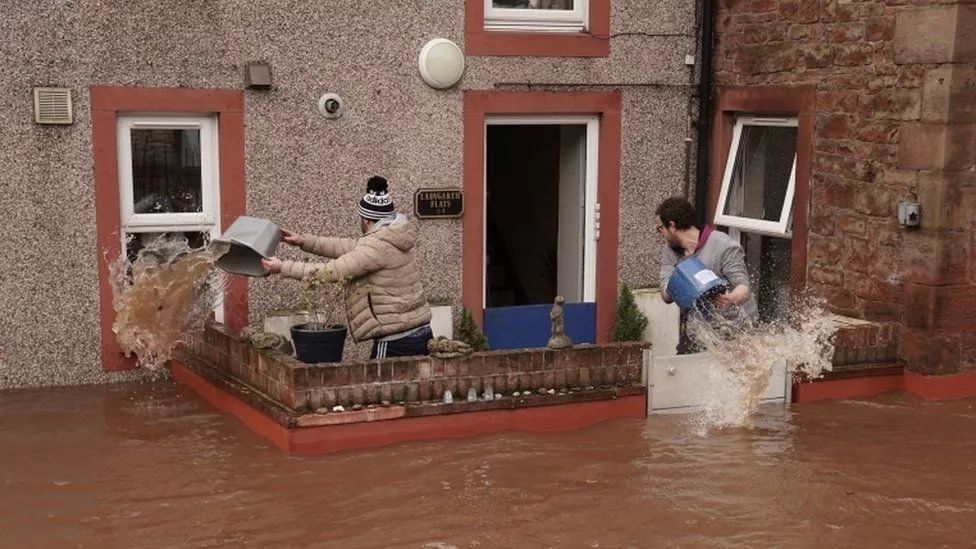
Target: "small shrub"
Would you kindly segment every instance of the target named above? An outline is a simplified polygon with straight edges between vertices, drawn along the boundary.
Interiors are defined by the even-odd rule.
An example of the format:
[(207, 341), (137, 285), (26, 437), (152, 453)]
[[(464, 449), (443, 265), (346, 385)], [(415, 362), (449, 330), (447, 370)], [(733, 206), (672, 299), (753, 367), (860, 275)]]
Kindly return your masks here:
[(638, 308), (633, 293), (625, 283), (620, 290), (612, 338), (613, 342), (634, 342), (643, 340), (643, 334), (649, 322), (647, 318)]
[(465, 307), (462, 311), (460, 320), (457, 329), (457, 334), (453, 339), (467, 343), (473, 351), (481, 351), (488, 350), (488, 343), (486, 338), (479, 326), (475, 323), (471, 314)]

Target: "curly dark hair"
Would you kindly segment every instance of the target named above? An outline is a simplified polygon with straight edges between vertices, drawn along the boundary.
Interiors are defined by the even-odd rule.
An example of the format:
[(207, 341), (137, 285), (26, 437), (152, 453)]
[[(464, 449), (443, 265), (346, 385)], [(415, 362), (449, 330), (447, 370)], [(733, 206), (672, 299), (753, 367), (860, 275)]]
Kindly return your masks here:
[(660, 217), (662, 223), (666, 228), (672, 221), (676, 228), (680, 230), (686, 229), (695, 226), (695, 221), (696, 215), (694, 207), (687, 199), (680, 197), (673, 197), (667, 199), (658, 206), (655, 213)]

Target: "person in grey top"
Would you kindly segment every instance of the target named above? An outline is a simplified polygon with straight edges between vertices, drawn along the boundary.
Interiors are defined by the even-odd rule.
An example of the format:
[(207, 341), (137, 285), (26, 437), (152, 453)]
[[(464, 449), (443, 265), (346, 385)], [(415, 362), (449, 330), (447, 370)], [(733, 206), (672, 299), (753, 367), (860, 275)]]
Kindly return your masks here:
[[(661, 255), (659, 280), (662, 299), (667, 303), (673, 302), (667, 291), (668, 282), (678, 263), (686, 257), (696, 256), (705, 266), (729, 282), (731, 290), (714, 298), (714, 304), (726, 318), (744, 318), (751, 323), (758, 317), (758, 309), (751, 288), (743, 250), (740, 244), (724, 233), (716, 230), (710, 225), (700, 229), (694, 223), (695, 215), (694, 206), (684, 198), (674, 197), (664, 201), (656, 210), (657, 220), (656, 230), (664, 239)], [(679, 345), (679, 355), (683, 347), (688, 350), (688, 342)], [(682, 314), (682, 322), (684, 326), (686, 315)]]

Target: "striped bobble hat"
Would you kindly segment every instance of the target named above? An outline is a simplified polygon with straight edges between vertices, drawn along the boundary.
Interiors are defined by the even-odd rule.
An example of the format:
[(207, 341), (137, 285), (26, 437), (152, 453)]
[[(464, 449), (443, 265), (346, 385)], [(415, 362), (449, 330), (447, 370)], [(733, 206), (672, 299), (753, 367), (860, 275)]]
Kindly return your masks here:
[(360, 216), (366, 219), (377, 221), (378, 220), (394, 218), (396, 214), (394, 204), (390, 194), (387, 180), (381, 176), (371, 176), (367, 183), (367, 191), (359, 203), (358, 210)]

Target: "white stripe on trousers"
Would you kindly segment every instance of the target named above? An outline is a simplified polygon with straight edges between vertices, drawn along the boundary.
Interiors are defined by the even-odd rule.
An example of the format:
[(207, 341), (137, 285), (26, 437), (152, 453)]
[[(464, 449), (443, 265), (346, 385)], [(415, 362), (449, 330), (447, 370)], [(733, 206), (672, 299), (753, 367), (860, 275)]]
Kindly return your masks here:
[(388, 342), (384, 341), (379, 341), (381, 342), (377, 342), (377, 349), (376, 358), (386, 358)]

